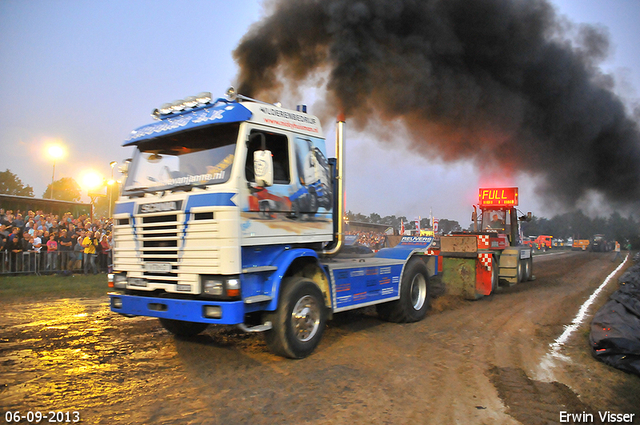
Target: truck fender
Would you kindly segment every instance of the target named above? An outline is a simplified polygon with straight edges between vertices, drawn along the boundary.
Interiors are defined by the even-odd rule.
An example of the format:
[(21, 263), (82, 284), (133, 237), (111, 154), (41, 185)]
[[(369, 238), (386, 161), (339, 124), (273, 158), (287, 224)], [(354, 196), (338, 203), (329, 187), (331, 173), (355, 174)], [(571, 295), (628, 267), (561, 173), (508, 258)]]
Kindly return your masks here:
[(294, 249), (290, 250), (286, 250), (273, 261), (273, 265), (278, 269), (272, 274), (270, 279), (272, 300), (266, 305), (265, 310), (270, 311), (274, 311), (277, 309), (283, 281), (287, 277), (298, 275), (308, 277), (316, 283), (323, 294), (328, 307), (330, 307), (330, 300), (329, 281), (328, 277), (319, 263), (318, 255), (314, 250), (308, 249)]
[[(405, 264), (403, 265), (402, 270), (400, 277), (400, 283), (404, 277), (408, 264), (412, 261), (418, 261), (422, 262), (427, 269), (428, 273), (429, 271), (428, 262), (429, 258), (432, 258), (429, 256), (421, 255), (416, 253), (412, 253), (406, 260)], [(433, 276), (429, 273), (427, 277)]]

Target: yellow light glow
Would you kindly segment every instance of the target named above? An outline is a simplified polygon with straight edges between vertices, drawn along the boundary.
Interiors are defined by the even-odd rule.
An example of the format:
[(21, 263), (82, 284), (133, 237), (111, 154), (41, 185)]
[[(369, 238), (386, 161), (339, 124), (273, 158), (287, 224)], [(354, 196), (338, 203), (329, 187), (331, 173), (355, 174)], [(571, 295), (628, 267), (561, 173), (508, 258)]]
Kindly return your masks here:
[(47, 150), (48, 154), (55, 160), (59, 159), (65, 156), (65, 149), (60, 145), (50, 145)]
[(92, 171), (87, 171), (82, 175), (81, 179), (83, 187), (89, 190), (96, 189), (104, 184), (104, 180), (102, 176), (96, 172)]

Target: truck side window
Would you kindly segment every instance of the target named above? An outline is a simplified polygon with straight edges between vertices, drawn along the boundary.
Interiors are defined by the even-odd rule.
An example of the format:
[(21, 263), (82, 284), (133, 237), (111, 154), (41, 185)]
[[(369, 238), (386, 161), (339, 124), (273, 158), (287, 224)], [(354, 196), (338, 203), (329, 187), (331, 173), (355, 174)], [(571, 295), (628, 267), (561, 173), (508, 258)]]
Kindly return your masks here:
[[(252, 130), (250, 134), (261, 133), (265, 135), (265, 149), (270, 150), (273, 156), (274, 178), (274, 183), (281, 184), (286, 184), (290, 183), (290, 165), (288, 143), (287, 136), (278, 134), (256, 130)], [(255, 151), (263, 149), (261, 137), (250, 137), (247, 147), (247, 154), (245, 167), (246, 179), (250, 182), (255, 182), (255, 177), (253, 165), (253, 159)]]

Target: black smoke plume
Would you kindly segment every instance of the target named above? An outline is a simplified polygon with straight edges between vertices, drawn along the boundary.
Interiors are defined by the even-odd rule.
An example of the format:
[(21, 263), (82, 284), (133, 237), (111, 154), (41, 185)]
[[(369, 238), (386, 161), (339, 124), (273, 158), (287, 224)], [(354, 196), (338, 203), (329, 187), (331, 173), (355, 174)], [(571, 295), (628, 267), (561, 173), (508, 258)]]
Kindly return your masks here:
[(412, 148), (428, 157), (434, 154), (447, 161), (473, 159), (480, 167), (497, 168), (513, 174), (524, 172), (541, 178), (540, 192), (569, 207), (594, 191), (609, 201), (628, 205), (640, 199), (640, 142), (638, 121), (627, 114), (623, 102), (612, 93), (613, 78), (600, 72), (599, 65), (610, 53), (607, 31), (595, 26), (574, 25), (559, 17), (547, 0), (280, 0), (270, 3), (273, 12), (249, 31), (233, 54), (240, 67), (238, 92), (249, 96), (273, 98), (319, 74), (326, 73), (327, 108), (343, 113), (359, 128), (384, 128), (386, 122), (401, 122), (410, 134)]

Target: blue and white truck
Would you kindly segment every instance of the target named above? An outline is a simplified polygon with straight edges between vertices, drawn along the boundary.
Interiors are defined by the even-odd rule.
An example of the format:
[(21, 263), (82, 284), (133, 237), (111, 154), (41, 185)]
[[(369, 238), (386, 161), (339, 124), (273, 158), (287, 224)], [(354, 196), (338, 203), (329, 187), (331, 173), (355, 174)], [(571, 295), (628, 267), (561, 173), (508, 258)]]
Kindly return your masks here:
[(319, 343), (327, 321), (335, 313), (375, 305), (381, 318), (396, 322), (416, 322), (425, 317), (429, 302), (428, 250), (433, 237), (404, 237), (399, 245), (370, 255), (340, 257), (344, 239), (344, 118), (336, 123), (336, 158), (328, 159), (320, 119), (307, 113), (305, 105), (292, 110), (239, 95), (231, 88), (225, 98), (213, 99), (209, 92), (164, 105), (152, 112), (156, 121), (133, 131), (124, 145), (135, 150), (125, 170), (126, 178), (114, 214), (113, 273), (109, 275), (111, 310), (124, 315), (157, 317), (164, 328), (177, 336), (194, 336), (212, 325), (235, 325), (247, 332), (264, 332), (268, 347), (276, 354), (291, 358), (303, 358), (312, 353)]

